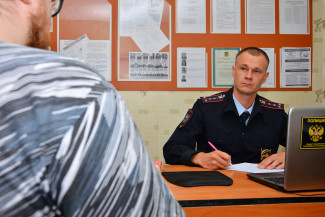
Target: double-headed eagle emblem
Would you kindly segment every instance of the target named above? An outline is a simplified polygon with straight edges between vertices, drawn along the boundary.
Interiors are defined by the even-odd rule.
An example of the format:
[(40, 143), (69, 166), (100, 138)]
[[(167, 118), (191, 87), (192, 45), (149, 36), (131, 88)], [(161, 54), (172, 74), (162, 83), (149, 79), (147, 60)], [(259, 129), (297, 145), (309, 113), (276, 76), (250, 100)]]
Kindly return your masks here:
[(313, 142), (317, 142), (322, 139), (322, 137), (324, 133), (324, 127), (320, 125), (315, 124), (317, 125), (313, 125), (309, 128), (309, 132), (310, 138)]

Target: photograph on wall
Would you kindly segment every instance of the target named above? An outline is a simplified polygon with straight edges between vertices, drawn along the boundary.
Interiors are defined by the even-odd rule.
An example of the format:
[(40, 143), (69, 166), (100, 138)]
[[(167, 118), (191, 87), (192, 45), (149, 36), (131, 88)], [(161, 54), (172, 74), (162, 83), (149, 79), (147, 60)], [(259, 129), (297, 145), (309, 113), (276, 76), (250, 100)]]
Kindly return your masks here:
[(206, 53), (205, 48), (201, 48), (179, 47), (177, 50), (177, 88), (190, 88), (207, 87), (207, 82), (206, 59)]
[(169, 80), (169, 53), (167, 52), (146, 53), (140, 52), (129, 52), (129, 66), (130, 80), (154, 81), (161, 80)]

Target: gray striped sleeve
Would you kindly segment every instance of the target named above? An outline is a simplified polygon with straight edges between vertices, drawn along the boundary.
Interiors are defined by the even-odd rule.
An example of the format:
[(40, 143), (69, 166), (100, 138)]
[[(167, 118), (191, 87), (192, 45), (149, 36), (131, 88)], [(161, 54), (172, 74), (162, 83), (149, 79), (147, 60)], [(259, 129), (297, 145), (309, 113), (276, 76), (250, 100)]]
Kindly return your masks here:
[(0, 41), (0, 203), (0, 216), (184, 216), (183, 211), (171, 193), (153, 164), (137, 128), (120, 96), (112, 86), (86, 65), (72, 58), (44, 51), (12, 45)]

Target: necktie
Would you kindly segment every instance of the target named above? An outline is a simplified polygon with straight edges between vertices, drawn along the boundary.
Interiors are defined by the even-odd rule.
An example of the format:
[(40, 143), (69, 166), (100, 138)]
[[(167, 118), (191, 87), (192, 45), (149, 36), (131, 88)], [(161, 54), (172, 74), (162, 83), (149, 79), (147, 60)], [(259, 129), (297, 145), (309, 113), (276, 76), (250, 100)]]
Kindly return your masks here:
[(242, 122), (242, 123), (246, 125), (246, 121), (250, 115), (251, 114), (247, 111), (244, 111), (240, 116), (240, 118)]

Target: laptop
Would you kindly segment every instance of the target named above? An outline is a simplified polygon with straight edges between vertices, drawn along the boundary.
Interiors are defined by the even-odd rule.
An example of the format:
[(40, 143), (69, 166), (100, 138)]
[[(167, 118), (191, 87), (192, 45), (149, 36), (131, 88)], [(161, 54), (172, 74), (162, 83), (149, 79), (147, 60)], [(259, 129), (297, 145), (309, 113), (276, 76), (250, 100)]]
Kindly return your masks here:
[(325, 189), (325, 106), (321, 107), (293, 107), (289, 110), (288, 117), (286, 152), (285, 166), (284, 173), (248, 173), (247, 175), (250, 179), (281, 191), (296, 191), (319, 190)]

